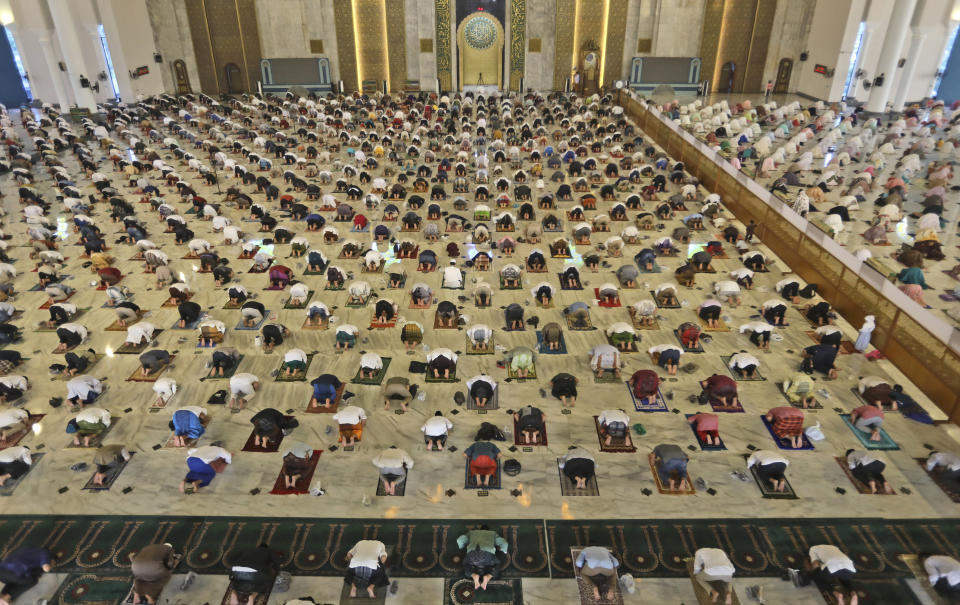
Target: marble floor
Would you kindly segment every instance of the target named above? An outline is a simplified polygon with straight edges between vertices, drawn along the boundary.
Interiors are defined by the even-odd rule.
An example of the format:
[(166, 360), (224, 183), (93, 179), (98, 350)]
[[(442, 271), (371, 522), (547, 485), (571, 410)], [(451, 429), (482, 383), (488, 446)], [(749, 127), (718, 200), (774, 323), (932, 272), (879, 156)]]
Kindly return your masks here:
[[(396, 233), (438, 251), (442, 267), (448, 242), (460, 244), (455, 259), (466, 275), (465, 291), (441, 290), (440, 273), (417, 274), (415, 261), (390, 259), (385, 271), (407, 270), (408, 284), (425, 281), (441, 299), (458, 303), (465, 324), (456, 330), (432, 330), (434, 309), (409, 309), (409, 290), (388, 290), (385, 275), (360, 274), (359, 261), (335, 260), (342, 243), (327, 245), (278, 213), (279, 223), (304, 236), (356, 279), (366, 279), (376, 294), (398, 302), (400, 318), (425, 325), (424, 345), (410, 355), (403, 351), (398, 329), (369, 329), (373, 303), (359, 309), (346, 307), (346, 293), (323, 290), (324, 276), (303, 276), (304, 261), (288, 257), (290, 246), (278, 244), (273, 251), (333, 312), (332, 326), (349, 323), (361, 328), (358, 348), (338, 355), (333, 349), (333, 331), (300, 331), (305, 312), (282, 309), (287, 292), (265, 291), (267, 275), (246, 273), (251, 261), (238, 259), (240, 246), (227, 246), (208, 223), (184, 214), (197, 237), (208, 239), (236, 271), (236, 278), (271, 311), (270, 318), (291, 328), (292, 336), (272, 354), (255, 348), (255, 331), (234, 331), (240, 311), (222, 309), (227, 291), (199, 272), (147, 204), (134, 204), (153, 241), (170, 255), (172, 271), (187, 283), (205, 312), (229, 325), (223, 345), (239, 348), (245, 356), (238, 371), (257, 374), (263, 386), (245, 409), (233, 415), (222, 406), (208, 406), (212, 420), (200, 445), (218, 442), (234, 454), (232, 465), (198, 494), (185, 497), (177, 488), (186, 471), (186, 451), (166, 447), (171, 412), (184, 405), (201, 405), (226, 382), (204, 380), (211, 351), (195, 348), (197, 332), (172, 330), (178, 310), (159, 306), (166, 297), (127, 244), (113, 244), (123, 231), (101, 203), (88, 212), (103, 232), (135, 302), (150, 313), (146, 319), (163, 329), (154, 346), (178, 355), (164, 375), (175, 379), (180, 389), (162, 412), (148, 411), (155, 397), (149, 383), (124, 381), (139, 366), (135, 355), (114, 354), (125, 334), (103, 330), (115, 319), (76, 245), (77, 233), (65, 228), (65, 282), (79, 291), (68, 301), (87, 311), (77, 320), (90, 330), (86, 347), (108, 355), (89, 372), (110, 387), (97, 404), (119, 418), (105, 442), (125, 445), (136, 454), (109, 491), (93, 492), (82, 489), (92, 471), (71, 471), (78, 462), (92, 463), (93, 451), (67, 447), (68, 408), (48, 406), (49, 398), (66, 396), (65, 382), (46, 370), (63, 357), (52, 353), (58, 336), (33, 330), (46, 317), (44, 292), (29, 292), (36, 280), (14, 180), (2, 178), (8, 254), (17, 270), (15, 304), (25, 339), (14, 347), (30, 360), (18, 371), (31, 378), (31, 388), (21, 406), (45, 416), (23, 443), (44, 456), (3, 503), (3, 514), (64, 516), (133, 514), (211, 516), (425, 519), (633, 519), (675, 517), (702, 519), (857, 517), (911, 519), (953, 518), (959, 509), (915, 461), (933, 449), (956, 452), (958, 435), (953, 424), (927, 425), (889, 412), (884, 427), (901, 449), (879, 453), (899, 494), (893, 499), (859, 494), (833, 458), (861, 445), (837, 414), (861, 405), (851, 391), (860, 376), (877, 375), (903, 385), (936, 420), (944, 417), (888, 360), (869, 361), (861, 354), (839, 356), (840, 380), (817, 382), (823, 409), (807, 413), (807, 425), (820, 423), (826, 438), (811, 451), (786, 452), (798, 500), (764, 500), (754, 482), (744, 483), (730, 473), (744, 469), (743, 454), (775, 447), (759, 417), (771, 407), (787, 404), (777, 385), (797, 369), (801, 349), (814, 343), (805, 332), (812, 329), (795, 306), (788, 311), (789, 327), (777, 331), (769, 353), (759, 353), (737, 327), (754, 315), (789, 269), (779, 260), (746, 291), (740, 308), (724, 307), (723, 318), (732, 331), (712, 334), (703, 354), (686, 354), (681, 361), (693, 365), (661, 385), (671, 412), (634, 413), (625, 384), (595, 384), (588, 368), (590, 348), (605, 341), (602, 329), (629, 318), (625, 309), (671, 278), (681, 258), (659, 258), (663, 273), (642, 275), (637, 289), (621, 289), (622, 308), (597, 307), (591, 289), (616, 279), (613, 270), (630, 261), (643, 245), (626, 245), (622, 258), (606, 258), (596, 274), (581, 266), (584, 291), (557, 290), (551, 310), (535, 307), (529, 290), (543, 280), (557, 285), (557, 274), (589, 249), (577, 245), (573, 261), (547, 258), (547, 274), (524, 274), (522, 290), (499, 290), (495, 273), (466, 268), (466, 234), (444, 234), (439, 244), (428, 244), (420, 233)], [(313, 480), (326, 494), (279, 497), (268, 494), (281, 468), (281, 453), (242, 453), (253, 414), (268, 406), (295, 415), (300, 424), (285, 441), (300, 441), (323, 451)], [(316, 354), (308, 374), (335, 373), (370, 417), (361, 442), (352, 453), (336, 447), (336, 425), (328, 415), (302, 413), (312, 391), (308, 383), (275, 382), (272, 374), (291, 345)], [(699, 411), (697, 380), (726, 371), (721, 357), (742, 350), (757, 354), (765, 381), (739, 383), (745, 414), (722, 414), (720, 429), (728, 449), (718, 452), (701, 452), (683, 415)], [(568, 354), (537, 357), (537, 381), (512, 382), (497, 364), (505, 351), (517, 346), (536, 347), (535, 331), (504, 332), (503, 307), (516, 301), (540, 322), (561, 321), (561, 309), (579, 300), (589, 304), (596, 331), (564, 331)], [(507, 433), (503, 456), (519, 460), (522, 471), (485, 496), (464, 488), (464, 451), (482, 422), (492, 422)], [(680, 288), (681, 308), (660, 310), (658, 330), (642, 331), (641, 353), (623, 354), (623, 376), (655, 367), (644, 351), (650, 346), (675, 342), (673, 327), (696, 318), (695, 308), (711, 294), (713, 281), (742, 266), (728, 244), (729, 259), (716, 259), (717, 276), (698, 275), (693, 289)], [(464, 351), (466, 327), (483, 322), (495, 330), (496, 355), (460, 355), (455, 384), (427, 384), (407, 366), (439, 346)], [(422, 388), (405, 415), (383, 410), (380, 387), (350, 384), (363, 350), (393, 357), (387, 376), (408, 376)], [(691, 446), (689, 472), (716, 492), (682, 496), (658, 494), (646, 455), (660, 442)], [(572, 445), (582, 445), (597, 456), (599, 497), (561, 497), (556, 460)], [(642, 423), (647, 434), (635, 435), (636, 453), (600, 453), (593, 417), (601, 410), (626, 408), (633, 423)], [(378, 473), (370, 460), (392, 444), (408, 451), (414, 461), (403, 497), (376, 496)], [(549, 446), (510, 450), (513, 438), (509, 411), (530, 403), (545, 411)], [(454, 403), (466, 380), (485, 372), (500, 383), (499, 409), (480, 414)], [(627, 595), (625, 602), (693, 603), (692, 587), (685, 579), (643, 578), (643, 594)], [(572, 580), (523, 579), (525, 603), (575, 602), (576, 586)], [(426, 452), (419, 427), (438, 409), (455, 423), (448, 443), (458, 451)], [(387, 603), (441, 603), (442, 579), (403, 579), (400, 592)], [(820, 603), (817, 591), (797, 591), (771, 578), (742, 578), (737, 585), (764, 583), (768, 603)], [(547, 381), (561, 371), (580, 377), (579, 400), (570, 414), (561, 413), (559, 402), (550, 396)], [(189, 593), (165, 595), (170, 603), (203, 603), (223, 593), (224, 576), (202, 576)], [(337, 601), (340, 584), (338, 578), (295, 578), (291, 595), (309, 591), (319, 603)], [(222, 202), (222, 196), (157, 143), (146, 141), (208, 201)], [(52, 206), (50, 217), (68, 218), (43, 168), (36, 166), (36, 189)], [(132, 203), (139, 197), (97, 149), (100, 169)], [(220, 210), (253, 239), (264, 237), (244, 213), (226, 202)], [(481, 278), (495, 285), (492, 307), (478, 310), (469, 295)], [(524, 259), (535, 247), (545, 251), (556, 234), (546, 234), (544, 244), (519, 243), (512, 262)], [(146, 176), (183, 213), (187, 208), (153, 171)], [(262, 204), (264, 197), (221, 170), (222, 187), (236, 186)], [(681, 224), (674, 218), (640, 244), (647, 244)], [(594, 233), (590, 249), (628, 224), (612, 222), (612, 233)], [(75, 157), (63, 152), (62, 162), (72, 174), (80, 174)], [(346, 224), (340, 234), (367, 244), (370, 233), (349, 233)], [(846, 340), (856, 339), (856, 328), (838, 318)], [(84, 197), (95, 190), (87, 176), (77, 176)], [(567, 238), (570, 226), (563, 213), (572, 203), (558, 205)], [(331, 169), (352, 160), (341, 152), (331, 162)], [(509, 261), (494, 251), (494, 272)], [(188, 140), (163, 131), (192, 153)], [(362, 211), (377, 225), (381, 211)], [(445, 211), (455, 196), (447, 183)], [(19, 124), (15, 130), (33, 149)], [(600, 213), (612, 203), (598, 202)], [(548, 193), (558, 185), (547, 180)]]

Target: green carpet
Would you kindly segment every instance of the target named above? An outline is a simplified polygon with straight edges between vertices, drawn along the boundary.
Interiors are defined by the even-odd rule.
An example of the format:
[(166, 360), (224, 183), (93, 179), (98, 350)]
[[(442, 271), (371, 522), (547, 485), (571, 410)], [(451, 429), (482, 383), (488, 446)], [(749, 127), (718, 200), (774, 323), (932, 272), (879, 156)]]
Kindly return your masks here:
[[(956, 556), (960, 535), (958, 520), (829, 519), (597, 520), (588, 521), (491, 519), (486, 522), (508, 540), (510, 554), (503, 576), (573, 578), (570, 547), (605, 544), (621, 559), (621, 573), (666, 577), (686, 577), (684, 559), (702, 547), (719, 547), (729, 553), (739, 576), (779, 576), (784, 567), (797, 567), (810, 545), (834, 543), (851, 556), (859, 571), (857, 579), (874, 582), (899, 581), (911, 575), (898, 554), (934, 551)], [(62, 558), (57, 571), (110, 577), (127, 574), (127, 554), (155, 542), (170, 542), (188, 555), (180, 565), (180, 573), (192, 570), (202, 574), (225, 574), (224, 549), (258, 542), (267, 537), (272, 547), (286, 554), (286, 569), (295, 575), (340, 576), (346, 552), (360, 539), (379, 539), (399, 545), (400, 556), (390, 571), (393, 577), (451, 577), (458, 572), (462, 555), (455, 538), (476, 524), (476, 520), (356, 519), (226, 517), (221, 518), (179, 517), (6, 516), (0, 524), (0, 544), (47, 543)], [(892, 583), (882, 597), (875, 596), (871, 603), (905, 603)]]
[(130, 593), (132, 582), (129, 572), (125, 573), (116, 570), (110, 575), (104, 575), (92, 573), (72, 574), (60, 585), (50, 603), (61, 605), (122, 605)]

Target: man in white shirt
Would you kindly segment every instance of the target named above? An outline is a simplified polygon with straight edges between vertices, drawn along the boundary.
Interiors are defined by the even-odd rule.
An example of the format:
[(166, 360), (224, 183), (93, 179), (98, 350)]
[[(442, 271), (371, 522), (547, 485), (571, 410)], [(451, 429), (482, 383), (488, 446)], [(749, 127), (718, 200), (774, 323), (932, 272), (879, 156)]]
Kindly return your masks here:
[(880, 485), (886, 494), (895, 494), (892, 485), (884, 478), (885, 463), (873, 456), (870, 452), (860, 450), (848, 449), (845, 455), (847, 464), (854, 478), (870, 488), (872, 494), (876, 494)]
[(67, 398), (73, 406), (87, 405), (92, 404), (103, 391), (103, 387), (100, 381), (93, 376), (85, 375), (81, 375), (70, 380), (67, 384)]
[(154, 325), (148, 322), (139, 322), (128, 328), (125, 343), (129, 343), (136, 346), (139, 346), (150, 342), (156, 329)]
[(306, 371), (308, 358), (307, 354), (302, 349), (294, 348), (289, 350), (285, 353), (282, 368), (284, 376), (289, 378)]
[(733, 576), (735, 572), (735, 568), (727, 555), (723, 550), (715, 548), (702, 548), (695, 551), (693, 571), (694, 578), (710, 596), (711, 602), (717, 602), (720, 596), (724, 596), (724, 602), (728, 605), (732, 603), (734, 593), (731, 585)]
[(932, 451), (925, 464), (925, 467), (929, 473), (937, 470), (940, 476), (956, 481), (960, 479), (960, 455), (952, 453)]
[(349, 550), (346, 556), (349, 566), (348, 572), (345, 580), (350, 586), (350, 597), (355, 599), (358, 589), (366, 589), (371, 599), (376, 598), (375, 588), (388, 584), (385, 566), (388, 556), (385, 545), (381, 542), (376, 540), (361, 540)]
[(229, 383), (231, 398), (229, 404), (229, 408), (242, 408), (260, 387), (259, 379), (256, 375), (249, 373), (239, 373), (230, 378)]
[(615, 346), (608, 344), (601, 344), (594, 347), (589, 351), (590, 358), (590, 367), (596, 374), (597, 378), (602, 378), (605, 371), (612, 371), (616, 377), (620, 377), (620, 355), (618, 350)]
[(362, 438), (363, 429), (367, 418), (364, 410), (360, 407), (351, 405), (339, 409), (331, 418), (339, 424), (339, 441), (345, 446), (353, 446), (356, 442)]
[(736, 353), (730, 357), (728, 366), (735, 374), (742, 378), (753, 379), (756, 375), (756, 371), (759, 364), (759, 360), (753, 356), (747, 353)]
[[(856, 572), (853, 561), (834, 545), (816, 545), (809, 548), (809, 570), (798, 574), (796, 570), (790, 570), (790, 574), (796, 584), (798, 578), (801, 585), (808, 583), (815, 578), (819, 580), (818, 584), (822, 583), (831, 585), (834, 597), (839, 605), (858, 605), (858, 596), (851, 586), (851, 580)], [(845, 601), (844, 596), (845, 591), (849, 596), (849, 601)]]
[(451, 260), (450, 266), (446, 267), (443, 272), (442, 283), (442, 287), (450, 289), (461, 289), (463, 286), (463, 273), (456, 265), (456, 260)]
[(492, 338), (493, 332), (486, 324), (476, 324), (467, 329), (467, 335), (474, 350), (487, 351), (492, 343)]
[(623, 439), (626, 446), (630, 447), (632, 443), (629, 431), (629, 416), (622, 410), (611, 410), (603, 410), (597, 418), (600, 428), (601, 434), (605, 436), (605, 444), (609, 446), (613, 438)]
[(749, 340), (761, 350), (769, 350), (771, 335), (774, 328), (768, 323), (760, 321), (752, 321), (741, 325), (738, 331), (742, 334), (750, 332)]
[(382, 358), (378, 353), (369, 352), (362, 355), (360, 361), (360, 371), (362, 379), (366, 379), (373, 380), (378, 373), (383, 369), (383, 362)]
[(22, 409), (14, 408), (0, 411), (0, 444), (6, 444), (8, 439), (17, 435), (26, 429), (29, 416), (29, 411)]
[(185, 493), (188, 488), (192, 492), (209, 484), (218, 472), (222, 472), (232, 461), (232, 453), (219, 446), (208, 445), (188, 450), (187, 466), (189, 470), (179, 487), (181, 493)]
[(414, 462), (407, 452), (392, 446), (379, 454), (373, 459), (373, 463), (379, 470), (385, 493), (390, 496), (396, 495), (396, 488), (405, 483), (407, 476), (407, 471), (414, 466)]
[(11, 479), (18, 479), (27, 473), (32, 463), (31, 453), (29, 448), (25, 446), (13, 446), (0, 451), (0, 486), (4, 486), (5, 482)]
[(428, 451), (433, 450), (435, 446), (437, 451), (442, 450), (445, 445), (449, 430), (453, 429), (453, 423), (448, 419), (443, 416), (442, 412), (436, 411), (434, 416), (425, 421), (421, 429), (424, 434), (424, 440), (427, 446)]
[(788, 460), (780, 454), (776, 452), (765, 450), (756, 450), (747, 460), (747, 468), (750, 469), (756, 466), (755, 472), (760, 480), (769, 484), (777, 492), (785, 492), (786, 488), (786, 481), (784, 472), (789, 464)]
[(426, 357), (427, 365), (427, 372), (433, 372), (433, 378), (441, 378), (441, 371), (443, 374), (442, 379), (449, 379), (452, 372), (456, 372), (458, 358), (457, 354), (447, 348), (437, 348), (428, 353)]
[(931, 555), (923, 553), (918, 556), (919, 560), (923, 565), (930, 584), (938, 593), (949, 599), (956, 599), (960, 593), (960, 561), (952, 557), (941, 555)]
[(75, 428), (75, 432), (73, 442), (75, 446), (81, 446), (81, 437), (83, 447), (89, 447), (92, 439), (100, 437), (109, 429), (112, 420), (109, 410), (101, 408), (87, 408), (80, 411), (71, 422)]

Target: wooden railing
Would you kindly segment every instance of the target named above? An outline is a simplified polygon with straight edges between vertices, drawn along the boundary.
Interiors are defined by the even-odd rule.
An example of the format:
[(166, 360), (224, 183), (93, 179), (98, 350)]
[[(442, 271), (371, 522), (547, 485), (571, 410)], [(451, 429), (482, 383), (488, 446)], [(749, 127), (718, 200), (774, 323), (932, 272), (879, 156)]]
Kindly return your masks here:
[(955, 423), (960, 419), (960, 332), (909, 298), (892, 282), (871, 266), (860, 261), (821, 230), (807, 221), (696, 138), (676, 125), (653, 106), (646, 106), (621, 90), (619, 101), (628, 117), (675, 160), (683, 161), (687, 171), (698, 178), (707, 189), (720, 195), (725, 206), (743, 223), (753, 220), (758, 224), (757, 235), (766, 246), (805, 281), (818, 284), (820, 294), (850, 323), (859, 328), (866, 315), (875, 315), (876, 323), (872, 343), (907, 376)]

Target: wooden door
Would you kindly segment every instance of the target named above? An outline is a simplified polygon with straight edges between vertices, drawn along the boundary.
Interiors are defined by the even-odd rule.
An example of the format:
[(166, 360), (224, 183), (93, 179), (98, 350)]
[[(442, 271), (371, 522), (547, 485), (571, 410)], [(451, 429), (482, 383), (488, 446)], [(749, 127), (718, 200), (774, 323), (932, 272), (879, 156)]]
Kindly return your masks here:
[(226, 90), (227, 94), (238, 94), (243, 92), (242, 81), (243, 77), (239, 67), (234, 63), (227, 63), (224, 67)]
[(774, 93), (780, 94), (784, 94), (788, 92), (789, 85), (792, 72), (793, 60), (788, 58), (784, 58), (780, 60), (774, 87)]
[(722, 93), (729, 93), (733, 92), (736, 66), (734, 62), (731, 61), (724, 64), (722, 67), (716, 91)]
[(192, 93), (192, 89), (190, 83), (188, 71), (184, 60), (178, 59), (173, 62), (173, 68), (176, 86), (178, 94), (188, 94)]

